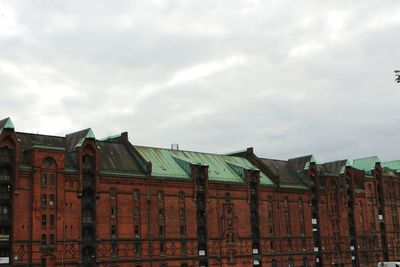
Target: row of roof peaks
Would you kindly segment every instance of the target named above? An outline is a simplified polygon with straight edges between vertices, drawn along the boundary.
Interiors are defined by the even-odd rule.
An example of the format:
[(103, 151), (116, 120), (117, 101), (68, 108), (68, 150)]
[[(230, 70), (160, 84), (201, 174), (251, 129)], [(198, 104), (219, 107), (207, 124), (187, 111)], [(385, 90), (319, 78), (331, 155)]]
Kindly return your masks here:
[[(219, 154), (150, 147), (131, 145), (127, 139), (127, 134), (125, 134), (128, 145), (121, 140), (123, 134), (97, 140), (101, 155), (100, 162), (100, 168), (104, 171), (111, 173), (128, 173), (134, 175), (139, 175), (145, 171), (139, 160), (151, 162), (152, 176), (181, 179), (190, 179), (189, 165), (196, 165), (208, 166), (210, 180), (222, 182), (243, 182), (243, 170), (259, 170), (256, 166), (243, 156), (239, 156), (247, 150), (226, 154)], [(381, 163), (382, 168), (387, 168), (400, 173), (400, 160), (381, 162), (377, 156), (355, 159), (351, 164), (349, 159), (319, 164), (313, 155), (300, 157), (284, 160), (258, 158), (264, 166), (268, 169), (267, 173), (260, 171), (261, 183), (265, 185), (273, 185), (273, 177), (279, 177), (281, 186), (292, 186), (303, 187), (302, 175), (311, 163), (316, 163), (319, 170), (325, 173), (342, 174), (346, 166), (351, 166), (357, 169), (369, 172), (374, 169), (376, 163)], [(82, 145), (86, 139), (96, 140), (93, 130), (88, 128), (83, 130), (68, 134), (64, 137), (16, 132), (17, 136), (21, 143), (21, 149), (25, 150), (34, 146), (63, 149), (68, 153), (65, 162), (66, 168), (74, 169), (76, 164), (73, 151)], [(14, 130), (14, 126), (10, 118), (0, 120), (0, 134), (5, 128)], [(22, 164), (28, 163), (22, 160)]]

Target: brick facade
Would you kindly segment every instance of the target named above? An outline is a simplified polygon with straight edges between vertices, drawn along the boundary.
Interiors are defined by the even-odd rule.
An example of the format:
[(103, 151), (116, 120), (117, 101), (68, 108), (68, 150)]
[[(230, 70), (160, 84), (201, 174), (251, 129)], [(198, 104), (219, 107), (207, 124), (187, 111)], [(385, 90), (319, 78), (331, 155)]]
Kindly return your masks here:
[[(0, 261), (0, 265), (25, 266), (270, 266), (376, 266), (377, 261), (400, 259), (400, 247), (399, 210), (400, 206), (399, 177), (395, 170), (384, 168), (376, 161), (370, 170), (357, 168), (346, 161), (318, 164), (310, 156), (284, 161), (259, 158), (250, 149), (227, 156), (190, 152), (161, 151), (148, 160), (156, 149), (144, 153), (145, 149), (130, 144), (126, 133), (106, 140), (96, 140), (90, 129), (60, 137), (15, 132), (7, 120), (0, 121)], [(175, 162), (156, 163), (171, 152)], [(242, 177), (239, 181), (229, 180), (219, 172), (229, 172), (232, 177)], [(193, 157), (183, 157), (184, 152)]]

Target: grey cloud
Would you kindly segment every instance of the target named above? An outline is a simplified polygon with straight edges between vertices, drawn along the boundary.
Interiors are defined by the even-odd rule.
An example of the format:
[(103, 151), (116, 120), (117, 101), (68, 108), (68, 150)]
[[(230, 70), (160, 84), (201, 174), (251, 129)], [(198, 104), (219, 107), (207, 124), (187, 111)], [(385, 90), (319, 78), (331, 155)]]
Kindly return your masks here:
[[(12, 63), (18, 71), (14, 76), (0, 68), (1, 91), (9, 97), (0, 99), (0, 113), (5, 117), (11, 115), (17, 129), (52, 134), (63, 134), (91, 126), (98, 138), (128, 130), (133, 143), (166, 147), (173, 143), (181, 143), (181, 148), (222, 153), (254, 145), (257, 155), (277, 158), (288, 158), (312, 153), (321, 161), (349, 158), (377, 154), (384, 159), (397, 159), (396, 148), (400, 90), (394, 82), (393, 69), (399, 66), (399, 21), (400, 4), (396, 1), (329, 2), (305, 1), (294, 3), (287, 1), (225, 1), (209, 2), (177, 1), (120, 1), (116, 4), (108, 1), (71, 1), (65, 2), (43, 1), (14, 1), (7, 4), (15, 14), (18, 32), (10, 36), (2, 35), (0, 25), (0, 63)], [(204, 73), (172, 82), (177, 75), (193, 75), (192, 71), (205, 71), (195, 66), (217, 67)], [(240, 63), (227, 66), (223, 63), (235, 56), (243, 59)]]

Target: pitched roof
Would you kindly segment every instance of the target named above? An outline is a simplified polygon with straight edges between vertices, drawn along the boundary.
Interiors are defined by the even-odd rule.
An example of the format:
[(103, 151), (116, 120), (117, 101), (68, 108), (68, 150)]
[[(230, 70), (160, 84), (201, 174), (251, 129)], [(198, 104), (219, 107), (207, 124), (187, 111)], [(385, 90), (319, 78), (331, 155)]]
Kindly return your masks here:
[(318, 170), (323, 174), (327, 174), (338, 175), (343, 173), (346, 166), (350, 166), (350, 162), (347, 160), (340, 160), (338, 161), (334, 161), (321, 164), (318, 164)]
[(9, 117), (2, 120), (0, 120), (0, 129), (14, 129), (14, 126), (10, 118)]
[(353, 160), (353, 167), (358, 169), (360, 170), (364, 170), (364, 171), (369, 173), (374, 169), (375, 165), (375, 164), (380, 162), (379, 158), (376, 156), (372, 156), (370, 157), (366, 157), (358, 159)]
[(97, 142), (100, 148), (100, 169), (103, 171), (118, 173), (122, 172), (134, 174), (143, 173), (137, 162), (124, 145), (120, 143), (106, 142)]
[[(65, 158), (65, 168), (72, 169), (76, 169), (74, 148), (79, 145), (86, 139), (94, 138), (93, 132), (89, 129), (86, 129), (75, 133), (70, 134), (65, 137), (26, 133), (16, 132), (16, 134), (21, 143), (20, 148), (21, 150), (21, 164), (28, 164), (27, 160), (23, 157), (24, 153), (22, 152), (30, 148), (38, 147), (48, 149), (54, 149), (66, 151)], [(97, 141), (97, 144), (100, 148), (100, 171), (105, 172), (111, 175), (115, 174), (116, 175), (120, 174), (129, 175), (145, 175), (133, 156), (124, 144), (116, 142), (107, 142)]]
[(95, 139), (94, 135), (91, 129), (89, 128), (83, 130), (69, 134), (68, 134), (65, 136), (66, 140), (66, 148), (68, 152), (71, 151), (72, 151), (77, 147), (81, 145), (86, 138), (91, 139)]
[[(210, 181), (241, 183), (244, 183), (243, 172), (244, 169), (251, 170), (259, 170), (245, 158), (216, 154), (197, 152), (159, 148), (138, 146), (134, 146), (144, 159), (152, 163), (152, 175), (157, 177), (190, 179), (190, 165), (199, 165), (208, 166), (209, 173), (208, 174)], [(261, 183), (267, 185), (272, 185), (272, 182), (264, 173), (260, 172)]]
[(400, 172), (400, 160), (394, 160), (392, 161), (382, 162), (381, 165), (383, 168), (388, 168), (394, 170), (396, 172)]
[(290, 159), (288, 161), (282, 160), (270, 159), (264, 158), (260, 158), (260, 160), (266, 167), (274, 176), (279, 177), (279, 184), (281, 187), (292, 188), (300, 188), (304, 189), (307, 187), (303, 181), (304, 177), (304, 170), (308, 167), (310, 163), (315, 163), (315, 158), (311, 155)]

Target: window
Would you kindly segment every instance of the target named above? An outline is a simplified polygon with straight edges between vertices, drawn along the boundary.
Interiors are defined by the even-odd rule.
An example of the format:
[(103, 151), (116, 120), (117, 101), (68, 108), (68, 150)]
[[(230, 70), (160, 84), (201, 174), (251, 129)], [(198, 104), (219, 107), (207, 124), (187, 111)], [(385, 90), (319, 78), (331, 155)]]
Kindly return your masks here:
[(116, 236), (116, 227), (117, 226), (113, 225), (111, 227), (111, 238), (115, 238)]
[(186, 242), (181, 242), (181, 255), (186, 255), (187, 251), (187, 247)]
[(302, 250), (305, 251), (306, 251), (306, 240), (304, 239), (302, 239), (301, 244)]
[(42, 194), (41, 197), (41, 204), (44, 208), (46, 206), (47, 200), (47, 195), (46, 194)]
[(7, 206), (2, 205), (4, 206), (0, 206), (0, 216), (1, 218), (8, 219), (9, 217), (9, 207)]
[(139, 219), (139, 208), (134, 208), (134, 217), (135, 219)]
[(229, 192), (228, 191), (225, 195), (225, 202), (229, 202), (227, 203), (231, 202), (231, 196)]
[(165, 252), (165, 243), (162, 241), (160, 241), (160, 253), (162, 256)]
[(185, 213), (184, 210), (184, 208), (180, 208), (179, 210), (179, 214), (180, 218), (183, 218)]
[(136, 241), (134, 250), (136, 255), (140, 255), (141, 253), (141, 243), (137, 242)]
[(50, 194), (49, 197), (49, 204), (50, 206), (54, 206), (54, 201), (55, 197), (54, 194)]
[(50, 245), (54, 245), (54, 234), (50, 234), (49, 239), (49, 241)]
[(303, 265), (304, 267), (308, 267), (309, 266), (308, 262), (307, 257), (303, 257)]
[(159, 208), (159, 217), (162, 218), (164, 217), (164, 208)]
[(138, 201), (139, 200), (139, 196), (140, 196), (139, 190), (134, 190), (133, 195), (134, 201)]
[(42, 187), (46, 187), (47, 185), (47, 176), (44, 174), (42, 174), (41, 177), (41, 185)]
[(180, 227), (180, 233), (183, 237), (185, 234), (185, 227), (186, 226), (182, 225)]
[(46, 234), (42, 234), (41, 244), (44, 245), (46, 245), (47, 241), (47, 237)]
[(113, 207), (111, 209), (111, 217), (114, 218), (115, 218), (116, 214), (116, 209), (117, 208)]
[(236, 263), (235, 258), (235, 251), (233, 250), (228, 250), (228, 256), (227, 254), (228, 258), (228, 264), (232, 265)]
[(228, 232), (226, 236), (226, 241), (229, 243), (233, 243), (234, 241), (234, 233), (232, 232)]
[(49, 186), (52, 187), (56, 186), (55, 185), (55, 176), (56, 175), (52, 174), (49, 176), (49, 180), (48, 183), (49, 181)]
[(110, 191), (110, 197), (111, 199), (115, 199), (116, 197), (116, 189), (115, 188), (111, 188)]
[(292, 240), (288, 240), (287, 243), (289, 252), (290, 251), (293, 249)]
[(45, 228), (47, 223), (47, 220), (46, 215), (42, 215), (42, 221), (41, 219), (42, 227), (43, 228)]
[(271, 210), (269, 210), (268, 213), (268, 219), (271, 220), (272, 220), (273, 216), (273, 214)]
[(159, 228), (159, 235), (162, 236), (164, 235), (164, 226), (160, 225)]
[(139, 225), (135, 225), (134, 230), (135, 236), (138, 237), (140, 235), (139, 230)]
[(111, 246), (111, 253), (112, 257), (116, 257), (117, 255), (117, 250), (116, 245), (114, 242)]
[(284, 200), (284, 206), (287, 207), (288, 207), (288, 197), (285, 197)]
[(158, 191), (158, 198), (159, 202), (165, 201), (164, 200), (164, 193), (162, 191)]
[(184, 192), (180, 191), (182, 192), (179, 192), (178, 198), (179, 196), (179, 202), (183, 203), (185, 198)]

